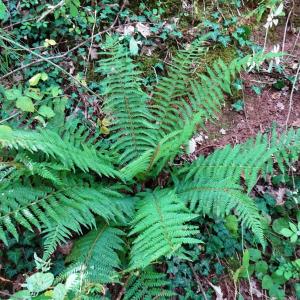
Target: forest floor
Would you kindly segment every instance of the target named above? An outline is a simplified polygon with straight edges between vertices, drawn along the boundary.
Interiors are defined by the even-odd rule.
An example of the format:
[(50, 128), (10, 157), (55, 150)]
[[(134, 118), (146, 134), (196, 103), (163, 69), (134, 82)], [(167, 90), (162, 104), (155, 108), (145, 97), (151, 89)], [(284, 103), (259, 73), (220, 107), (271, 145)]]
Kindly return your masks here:
[[(282, 75), (274, 72), (272, 73), (253, 72), (240, 74), (244, 84), (242, 96), (244, 103), (244, 109), (240, 112), (235, 111), (229, 101), (218, 116), (218, 121), (214, 123), (206, 123), (207, 133), (202, 131), (201, 134), (205, 137), (202, 142), (198, 143), (197, 148), (193, 155), (194, 156), (211, 153), (214, 149), (222, 147), (228, 144), (238, 144), (259, 133), (266, 133), (275, 123), (280, 133), (288, 127), (300, 128), (300, 87), (299, 82), (296, 86), (292, 97), (291, 96), (292, 83), (286, 79), (278, 89), (273, 86), (277, 83), (281, 84)], [(298, 58), (300, 57), (300, 44), (299, 35), (291, 31), (287, 31), (284, 46), (286, 54), (283, 63), (286, 69), (286, 77), (291, 76), (295, 76)], [(284, 38), (285, 26), (276, 28), (276, 36), (271, 45), (282, 44)], [(263, 32), (257, 30), (257, 34), (253, 34), (258, 44), (263, 45), (264, 41)], [(258, 87), (262, 90), (257, 94), (252, 87)], [(269, 47), (266, 48), (271, 51), (273, 46)]]

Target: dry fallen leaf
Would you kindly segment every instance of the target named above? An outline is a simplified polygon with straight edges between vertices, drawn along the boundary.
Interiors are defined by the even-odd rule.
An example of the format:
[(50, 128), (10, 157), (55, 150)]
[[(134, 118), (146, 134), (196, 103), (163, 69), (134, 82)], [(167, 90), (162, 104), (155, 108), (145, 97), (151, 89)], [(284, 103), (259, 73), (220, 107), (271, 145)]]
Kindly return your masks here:
[(92, 60), (96, 60), (98, 57), (98, 53), (96, 48), (90, 48), (89, 55), (90, 53), (90, 59)]
[(151, 34), (149, 26), (143, 24), (139, 22), (139, 23), (136, 24), (136, 29), (146, 38), (151, 35)]
[(212, 287), (216, 294), (216, 298), (214, 299), (219, 300), (224, 300), (223, 295), (223, 293), (220, 287), (220, 286), (213, 285), (212, 283), (208, 281), (209, 285)]
[(292, 124), (293, 128), (294, 127), (300, 128), (300, 119), (296, 119), (298, 120), (295, 120)]

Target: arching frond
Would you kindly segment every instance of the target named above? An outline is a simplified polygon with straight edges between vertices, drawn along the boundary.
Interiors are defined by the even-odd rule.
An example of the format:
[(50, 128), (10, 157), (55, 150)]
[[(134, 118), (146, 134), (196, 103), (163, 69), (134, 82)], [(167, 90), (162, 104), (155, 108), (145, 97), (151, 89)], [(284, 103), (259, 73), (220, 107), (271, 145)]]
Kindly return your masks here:
[(124, 296), (124, 300), (135, 300), (154, 299), (152, 298), (159, 299), (167, 299), (177, 294), (172, 291), (167, 289), (169, 282), (166, 278), (166, 275), (161, 273), (156, 272), (152, 267), (149, 267), (144, 270), (139, 273), (140, 274), (135, 274), (131, 275), (129, 280), (126, 286), (125, 285), (126, 291)]
[(106, 224), (98, 224), (97, 229), (88, 233), (76, 241), (69, 256), (67, 257), (66, 261), (72, 263), (61, 276), (61, 278), (71, 273), (79, 273), (79, 278), (81, 278), (81, 285), (83, 288), (86, 284), (93, 283), (109, 283), (118, 281), (119, 276), (117, 272), (121, 265), (117, 252), (123, 250), (123, 242), (122, 237), (125, 233), (116, 227), (110, 227)]
[(164, 190), (157, 190), (153, 192), (146, 192), (143, 196), (137, 203), (137, 211), (133, 223), (133, 227), (129, 235), (138, 235), (133, 242), (131, 257), (130, 269), (140, 268), (144, 268), (154, 261), (158, 259), (162, 256), (169, 256), (177, 253), (182, 245), (186, 243), (199, 243), (200, 241), (194, 237), (198, 232), (197, 227), (186, 224), (191, 220), (198, 216), (190, 213), (179, 200), (173, 190), (168, 189)]

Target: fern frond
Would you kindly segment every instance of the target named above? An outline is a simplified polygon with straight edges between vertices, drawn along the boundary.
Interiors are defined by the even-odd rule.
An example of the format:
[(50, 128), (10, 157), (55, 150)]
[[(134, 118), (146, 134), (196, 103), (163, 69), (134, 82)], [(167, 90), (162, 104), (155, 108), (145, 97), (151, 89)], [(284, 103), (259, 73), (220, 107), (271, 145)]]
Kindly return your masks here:
[(222, 217), (234, 210), (246, 227), (250, 228), (257, 237), (259, 241), (263, 244), (265, 243), (263, 231), (263, 227), (261, 223), (261, 217), (257, 208), (253, 200), (243, 192), (241, 186), (227, 179), (220, 180), (216, 179), (203, 179), (204, 177), (192, 180), (187, 179), (186, 181), (177, 183), (177, 191), (179, 198), (183, 200), (189, 207), (192, 212), (197, 213), (206, 214), (212, 216), (220, 216)]
[(82, 144), (80, 148), (76, 147), (69, 142), (62, 140), (60, 136), (56, 132), (44, 129), (37, 132), (38, 131), (15, 130), (0, 130), (0, 144), (2, 148), (24, 149), (32, 153), (37, 152), (41, 152), (52, 157), (59, 162), (65, 167), (69, 169), (74, 169), (75, 166), (84, 171), (85, 172), (92, 170), (98, 174), (113, 177), (117, 176), (118, 172), (113, 167), (111, 159), (108, 155), (101, 154), (93, 147)]
[(254, 139), (249, 139), (246, 143), (237, 145), (233, 147), (229, 145), (222, 149), (218, 149), (207, 157), (201, 156), (190, 165), (182, 169), (179, 173), (187, 179), (194, 180), (198, 178), (208, 178), (223, 179), (228, 178), (234, 182), (239, 182), (242, 175), (248, 188), (249, 193), (255, 184), (260, 173), (264, 175), (274, 173), (273, 166), (276, 161), (284, 172), (284, 165), (288, 165), (299, 157), (300, 149), (300, 131), (291, 129), (285, 134), (278, 139), (278, 135), (274, 133), (270, 143), (267, 135), (259, 135)]
[(48, 228), (44, 231), (43, 232), (45, 242), (44, 243), (44, 249), (43, 260), (46, 261), (49, 259), (52, 254), (56, 250), (57, 246), (62, 244), (66, 242), (71, 236), (72, 235), (69, 229), (59, 224), (52, 228)]
[(66, 262), (72, 263), (62, 275), (62, 277), (74, 272), (80, 274), (79, 276), (82, 280), (81, 285), (84, 285), (88, 283), (109, 283), (118, 281), (118, 274), (117, 272), (121, 265), (117, 252), (123, 250), (123, 242), (122, 237), (126, 233), (115, 227), (110, 227), (106, 224), (99, 224), (98, 229), (90, 232), (76, 241), (69, 256), (67, 257)]
[[(32, 185), (21, 185), (16, 183), (13, 187), (0, 188), (1, 197), (0, 218), (0, 239), (7, 243), (7, 238), (5, 232), (12, 234), (18, 240), (18, 234), (16, 224), (20, 224), (29, 230), (33, 230), (33, 226), (41, 230), (44, 228), (49, 229), (54, 228), (59, 224), (58, 228), (64, 228), (65, 234), (69, 229), (80, 233), (82, 225), (90, 228), (96, 226), (95, 215), (100, 216), (108, 221), (113, 220), (126, 220), (125, 214), (127, 207), (122, 204), (122, 197), (119, 193), (111, 191), (100, 186), (91, 188), (84, 186), (67, 185), (67, 186), (58, 190), (46, 186), (39, 188)], [(63, 236), (64, 232), (60, 232)], [(50, 244), (50, 241), (45, 242)]]
[[(167, 69), (167, 76), (161, 78), (154, 91), (152, 98), (152, 102), (150, 106), (151, 113), (155, 116), (156, 121), (158, 124), (158, 130), (156, 131), (159, 138), (158, 139), (171, 132), (179, 129), (184, 126), (183, 113), (180, 117), (180, 112), (185, 109), (188, 105), (186, 101), (183, 98), (187, 96), (187, 92), (190, 88), (190, 77), (197, 65), (201, 62), (200, 59), (204, 53), (204, 49), (203, 45), (208, 39), (210, 35), (208, 34), (196, 40), (185, 50), (179, 50), (173, 59), (172, 64)], [(177, 122), (177, 126), (173, 125)]]
[(152, 267), (148, 267), (138, 274), (131, 275), (126, 287), (125, 295), (124, 296), (124, 300), (130, 300), (159, 299), (166, 299), (176, 295), (173, 291), (166, 289), (170, 283), (166, 278), (166, 275), (161, 273), (156, 272)]
[(274, 172), (273, 165), (274, 167), (274, 161), (276, 162), (279, 168), (282, 173), (286, 173), (287, 167), (291, 166), (294, 162), (298, 160), (300, 153), (300, 129), (296, 130), (290, 129), (285, 133), (279, 136), (276, 131), (276, 127), (274, 127), (272, 133), (270, 141), (270, 148), (275, 149), (272, 157), (268, 160), (266, 168), (263, 170), (264, 174), (273, 174)]
[(137, 158), (145, 151), (155, 146), (154, 139), (154, 135), (155, 121), (149, 112), (147, 107), (147, 103), (148, 98), (147, 94), (142, 91), (141, 87), (140, 72), (136, 70), (136, 67), (129, 56), (128, 52), (119, 42), (111, 45), (108, 53), (109, 57), (101, 60), (101, 67), (98, 69), (106, 76), (103, 82), (104, 86), (104, 93), (105, 99), (103, 109), (107, 116), (107, 118), (111, 118), (110, 132), (112, 133), (110, 138), (114, 141), (112, 148), (120, 153), (120, 163), (125, 164)]
[(164, 135), (184, 127), (186, 122), (193, 119), (195, 115), (200, 112), (202, 115), (202, 121), (216, 117), (216, 112), (220, 111), (221, 107), (224, 102), (224, 93), (231, 93), (230, 85), (233, 80), (241, 70), (245, 70), (249, 64), (259, 64), (272, 55), (257, 54), (235, 59), (228, 65), (227, 65), (220, 59), (213, 63), (213, 67), (206, 67), (206, 73), (198, 74), (193, 74), (194, 66), (197, 62), (192, 59), (200, 60), (201, 54), (201, 44), (210, 37), (207, 35), (197, 41), (190, 48), (179, 53), (175, 60), (176, 66), (170, 69), (168, 77), (163, 78), (157, 87), (157, 91), (153, 95), (150, 107), (151, 112), (155, 117), (158, 127), (157, 133), (158, 139), (162, 138)]
[(198, 232), (197, 227), (186, 223), (198, 216), (190, 213), (186, 208), (182, 202), (180, 202), (174, 191), (169, 189), (159, 190), (151, 192), (146, 192), (143, 196), (137, 203), (137, 211), (133, 223), (133, 227), (129, 235), (136, 235), (131, 252), (131, 258), (130, 269), (140, 268), (144, 268), (162, 256), (169, 256), (176, 253), (183, 244), (188, 243), (199, 243), (200, 241), (194, 237)]

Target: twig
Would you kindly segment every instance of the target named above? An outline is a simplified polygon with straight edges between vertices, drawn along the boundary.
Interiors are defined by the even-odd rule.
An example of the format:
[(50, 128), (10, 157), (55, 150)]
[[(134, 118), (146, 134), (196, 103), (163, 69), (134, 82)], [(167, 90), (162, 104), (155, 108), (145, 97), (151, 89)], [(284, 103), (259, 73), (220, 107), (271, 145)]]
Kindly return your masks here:
[(209, 300), (208, 299), (201, 283), (200, 279), (197, 274), (191, 262), (188, 262), (188, 264), (190, 267), (193, 273), (196, 280), (198, 286), (198, 290), (202, 292), (200, 293), (202, 293), (205, 300)]
[[(22, 70), (23, 69), (35, 64), (45, 61), (44, 57), (43, 59), (38, 59), (29, 63), (18, 68), (11, 71), (0, 77), (0, 80), (4, 79), (17, 72)], [(47, 58), (48, 60), (52, 60), (61, 58), (65, 57), (67, 53), (65, 53), (60, 55), (54, 56), (52, 56)]]
[(298, 61), (298, 65), (299, 63), (297, 70), (294, 80), (290, 96), (289, 101), (289, 106), (288, 113), (285, 126), (287, 131), (288, 128), (288, 125), (289, 121), (292, 108), (293, 102), (293, 97), (296, 86), (296, 85), (298, 78), (300, 70), (300, 61)]
[(300, 30), (299, 30), (297, 35), (296, 40), (293, 46), (293, 48), (291, 54), (291, 56), (294, 52), (296, 48), (299, 38), (300, 34)]
[(47, 11), (43, 13), (41, 17), (37, 20), (39, 22), (44, 19), (44, 18), (55, 10), (55, 9), (60, 7), (64, 5), (65, 1), (66, 0), (61, 0), (59, 3), (53, 6)]
[(86, 71), (85, 69), (85, 75), (87, 74), (88, 64), (91, 54), (94, 38), (94, 34), (96, 23), (97, 12), (95, 9), (94, 18), (94, 22), (93, 26), (92, 31), (91, 41), (88, 53), (86, 68), (85, 67)]
[(287, 30), (289, 19), (290, 21), (291, 13), (292, 15), (294, 4), (290, 11), (287, 18), (285, 26), (284, 34), (282, 44), (282, 52), (284, 52), (284, 48), (286, 39), (286, 36)]
[(1, 124), (13, 118), (19, 114), (21, 112), (16, 112), (16, 113), (2, 120), (0, 120), (0, 124)]
[(5, 296), (10, 296), (12, 295), (6, 292), (0, 291), (0, 295), (1, 294)]

